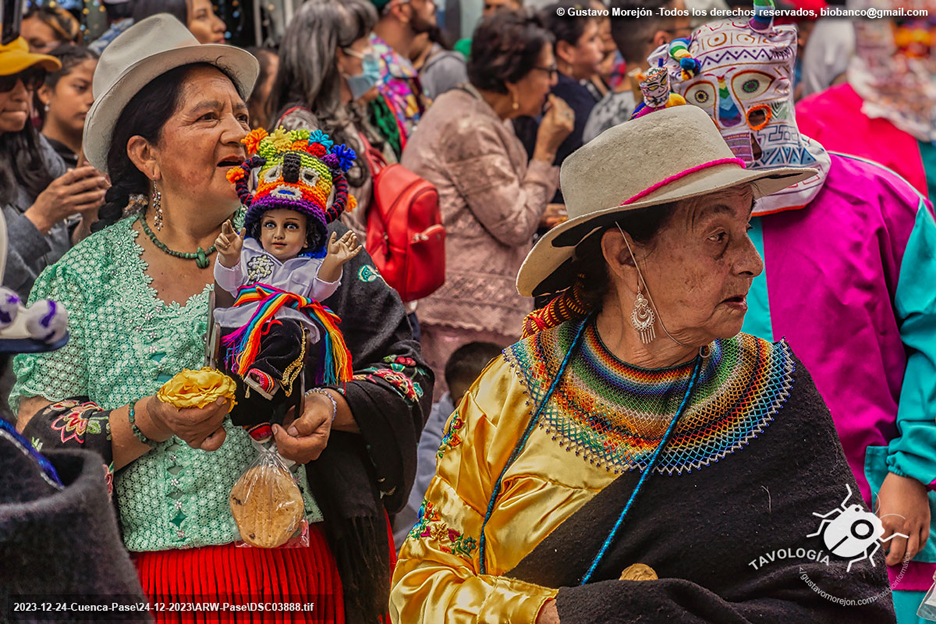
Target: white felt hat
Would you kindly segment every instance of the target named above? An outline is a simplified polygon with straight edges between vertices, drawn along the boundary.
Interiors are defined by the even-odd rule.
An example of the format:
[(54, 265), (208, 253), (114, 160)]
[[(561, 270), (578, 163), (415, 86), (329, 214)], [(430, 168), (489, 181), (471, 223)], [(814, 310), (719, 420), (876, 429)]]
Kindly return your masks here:
[(139, 91), (157, 77), (177, 67), (194, 63), (206, 63), (219, 68), (231, 77), (240, 96), (247, 101), (259, 73), (259, 63), (250, 53), (237, 47), (221, 44), (200, 44), (184, 25), (169, 14), (157, 14), (141, 21), (120, 34), (102, 53), (94, 73), (92, 87), (94, 102), (86, 118), (83, 139), (83, 148), (88, 161), (100, 171), (107, 173), (107, 157), (115, 126), (124, 108)]
[(780, 168), (768, 170), (746, 170), (742, 161), (736, 158), (711, 119), (700, 107), (684, 105), (664, 109), (611, 128), (569, 156), (563, 163), (560, 174), (561, 187), (569, 220), (552, 229), (538, 241), (525, 260), (517, 276), (517, 288), (521, 295), (528, 296), (558, 291), (571, 285), (562, 269), (572, 263), (577, 245), (595, 231), (612, 224), (622, 213), (714, 193), (740, 185), (751, 184), (756, 198), (768, 195), (816, 174), (816, 170), (805, 168)]

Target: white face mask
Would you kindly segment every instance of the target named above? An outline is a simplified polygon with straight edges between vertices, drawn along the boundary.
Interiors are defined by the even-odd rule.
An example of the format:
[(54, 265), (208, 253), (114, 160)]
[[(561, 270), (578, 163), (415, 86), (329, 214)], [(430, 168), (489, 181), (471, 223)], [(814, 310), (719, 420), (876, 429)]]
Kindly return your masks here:
[(361, 97), (376, 85), (381, 82), (382, 76), (380, 58), (372, 49), (366, 52), (361, 52), (348, 48), (342, 50), (345, 54), (362, 60), (362, 73), (355, 76), (344, 76), (349, 89), (352, 95), (352, 99), (357, 99)]

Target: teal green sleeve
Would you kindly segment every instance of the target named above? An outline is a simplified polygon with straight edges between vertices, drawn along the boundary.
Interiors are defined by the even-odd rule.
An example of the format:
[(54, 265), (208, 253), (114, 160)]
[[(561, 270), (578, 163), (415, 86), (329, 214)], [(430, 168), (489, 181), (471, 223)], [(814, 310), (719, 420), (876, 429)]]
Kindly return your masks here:
[(936, 379), (936, 221), (925, 203), (921, 200), (915, 223), (903, 256), (895, 298), (895, 305), (902, 339), (908, 354), (907, 365), (900, 396), (897, 418), (899, 435), (889, 443), (887, 465), (890, 472), (915, 479), (936, 489)]
[(54, 401), (88, 394), (88, 379), (87, 356), (83, 349), (85, 325), (83, 290), (79, 281), (69, 271), (67, 256), (43, 271), (34, 284), (29, 299), (30, 304), (42, 298), (52, 299), (62, 305), (68, 312), (69, 341), (64, 347), (56, 351), (45, 353), (17, 355), (13, 362), (17, 383), (12, 389), (9, 401), (13, 415), (17, 414), (21, 400), (25, 398), (40, 397)]

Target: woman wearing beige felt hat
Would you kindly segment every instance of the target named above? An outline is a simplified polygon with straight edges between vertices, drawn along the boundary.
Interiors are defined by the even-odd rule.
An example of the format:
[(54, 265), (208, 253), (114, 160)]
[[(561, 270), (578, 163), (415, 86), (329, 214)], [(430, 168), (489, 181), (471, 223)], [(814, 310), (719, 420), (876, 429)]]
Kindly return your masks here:
[[(894, 622), (886, 571), (872, 545), (847, 557), (824, 543), (823, 530), (848, 495), (858, 491), (829, 414), (809, 374), (784, 341), (772, 343), (741, 333), (748, 289), (763, 266), (746, 231), (755, 200), (815, 173), (804, 169), (745, 170), (702, 109), (679, 105), (609, 129), (564, 162), (560, 176), (570, 220), (549, 232), (530, 252), (517, 280), (522, 295), (564, 291), (546, 309), (527, 318), (524, 339), (505, 350), (471, 387), (447, 424), (433, 481), (395, 569), (391, 601), (392, 621), (405, 624), (489, 621), (577, 624), (633, 622)], [(814, 592), (804, 577), (829, 595), (869, 603), (847, 609)]]
[[(177, 19), (159, 14), (137, 23), (115, 39), (102, 54), (92, 82), (95, 102), (86, 119), (85, 152), (90, 162), (110, 175), (113, 182), (96, 231), (38, 278), (32, 297), (52, 297), (66, 306), (71, 316), (69, 344), (55, 353), (20, 357), (15, 365), (18, 381), (11, 398), (21, 431), (50, 448), (78, 445), (98, 451), (110, 466), (125, 545), (131, 553), (144, 590), (152, 602), (234, 604), (237, 621), (375, 622), (386, 611), (391, 549), (387, 535), (387, 510), (402, 506), (413, 477), (417, 427), (428, 407), (432, 379), (420, 357), (399, 298), (377, 275), (365, 252), (349, 263), (329, 305), (339, 317), (355, 364), (368, 371), (339, 388), (312, 388), (299, 412), (272, 426), (279, 455), (295, 463), (293, 473), (302, 494), (302, 517), (309, 527), (286, 548), (245, 547), (228, 503), (232, 488), (259, 455), (248, 433), (229, 419), (230, 403), (178, 409), (154, 397), (162, 385), (181, 370), (204, 366), (216, 240), (225, 222), (233, 219), (238, 230), (245, 216), (227, 172), (245, 162), (249, 121), (245, 102), (258, 73), (258, 62), (245, 51), (226, 45), (201, 44)], [(181, 621), (189, 615), (170, 608), (153, 614), (158, 622)], [(127, 211), (130, 194), (143, 196), (143, 211)], [(273, 606), (262, 612), (244, 607), (262, 603)], [(347, 230), (335, 223), (329, 229), (341, 236)], [(315, 605), (290, 611), (291, 604)]]

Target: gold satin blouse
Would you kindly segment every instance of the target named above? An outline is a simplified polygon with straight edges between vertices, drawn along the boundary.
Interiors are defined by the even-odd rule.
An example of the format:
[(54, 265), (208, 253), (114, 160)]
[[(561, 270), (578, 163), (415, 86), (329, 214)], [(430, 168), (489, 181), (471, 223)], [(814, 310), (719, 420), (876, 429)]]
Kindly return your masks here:
[[(467, 393), (446, 425), (437, 460), (437, 472), (429, 487), (416, 524), (403, 545), (392, 580), (390, 612), (393, 623), (452, 624), (474, 622), (534, 623), (542, 607), (558, 590), (503, 577), (555, 529), (625, 471), (643, 467), (676, 412), (688, 386), (693, 363), (654, 371), (630, 366), (618, 360), (604, 347), (592, 323), (583, 328), (581, 342), (516, 461), (507, 469), (484, 531), (486, 574), (480, 574), (479, 537), (492, 492), (505, 465), (555, 377), (581, 323), (567, 323), (516, 343), (490, 364)], [(743, 334), (726, 341), (716, 341), (688, 407), (654, 470), (672, 474), (699, 468), (741, 447), (780, 399), (758, 384), (764, 374), (743, 354), (773, 348), (768, 342)], [(725, 399), (740, 392), (752, 393), (749, 414), (724, 414)]]

